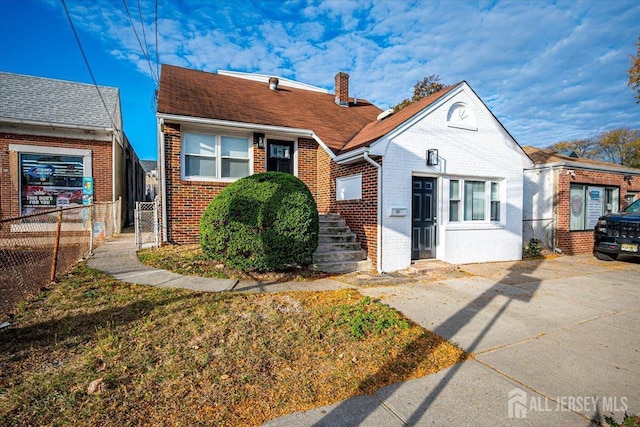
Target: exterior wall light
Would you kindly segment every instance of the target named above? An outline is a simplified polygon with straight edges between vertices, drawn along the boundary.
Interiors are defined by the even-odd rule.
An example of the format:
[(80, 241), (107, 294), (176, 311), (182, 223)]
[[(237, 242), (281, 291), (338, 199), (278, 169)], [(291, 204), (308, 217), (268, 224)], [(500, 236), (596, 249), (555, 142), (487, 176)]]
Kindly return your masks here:
[(426, 158), (427, 162), (427, 166), (436, 166), (439, 164), (439, 160), (438, 149), (428, 149)]
[(256, 139), (258, 148), (263, 149), (265, 148), (265, 134), (263, 133), (254, 133), (254, 139)]

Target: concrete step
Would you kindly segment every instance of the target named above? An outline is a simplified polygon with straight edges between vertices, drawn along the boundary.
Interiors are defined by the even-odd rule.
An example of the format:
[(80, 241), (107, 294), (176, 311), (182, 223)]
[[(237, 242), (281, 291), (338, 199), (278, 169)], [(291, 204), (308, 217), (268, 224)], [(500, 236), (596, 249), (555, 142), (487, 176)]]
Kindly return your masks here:
[(311, 265), (311, 269), (316, 271), (320, 271), (330, 273), (345, 273), (357, 271), (364, 271), (372, 269), (370, 260), (364, 260), (362, 261), (343, 261), (320, 263), (315, 263)]
[(351, 242), (356, 242), (356, 235), (352, 233), (353, 234), (340, 234), (336, 235), (320, 234), (319, 237), (319, 243), (328, 243)]
[(333, 243), (323, 242), (318, 244), (316, 252), (325, 252), (347, 250), (345, 251), (353, 250), (357, 250), (361, 249), (360, 242), (335, 242)]
[(360, 249), (360, 250), (341, 251), (321, 252), (315, 252), (313, 255), (313, 262), (316, 263), (332, 262), (345, 261), (357, 261), (366, 260), (367, 256), (366, 251)]
[(321, 217), (319, 221), (320, 226), (345, 226), (346, 224), (345, 220), (340, 218), (341, 219), (329, 219), (323, 218)]
[(326, 214), (320, 214), (319, 217), (320, 221), (327, 220), (342, 220), (342, 218), (340, 214), (332, 213), (328, 213)]
[(321, 224), (319, 228), (319, 233), (322, 234), (335, 235), (345, 233), (351, 233), (351, 231), (348, 226), (329, 226), (323, 225)]

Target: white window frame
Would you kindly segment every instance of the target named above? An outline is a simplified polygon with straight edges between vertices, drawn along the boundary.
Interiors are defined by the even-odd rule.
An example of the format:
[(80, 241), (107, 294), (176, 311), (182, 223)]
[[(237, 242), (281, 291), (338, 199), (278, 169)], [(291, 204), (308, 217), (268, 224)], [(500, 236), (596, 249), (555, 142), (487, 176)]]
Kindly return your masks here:
[(336, 201), (361, 200), (362, 198), (362, 173), (341, 177), (336, 178)]
[[(206, 130), (188, 127), (181, 130), (181, 180), (188, 181), (217, 182), (234, 182), (243, 177), (222, 177), (222, 160), (236, 157), (222, 156), (222, 138), (226, 137), (246, 139), (247, 141), (248, 157), (245, 159), (248, 160), (248, 176), (254, 174), (253, 159), (253, 141), (250, 135), (216, 130)], [(210, 136), (215, 138), (215, 148), (216, 176), (190, 175), (186, 175), (186, 134), (198, 134)], [(203, 155), (200, 157), (215, 157)]]
[[(504, 215), (502, 211), (505, 205), (504, 200), (504, 196), (505, 192), (503, 191), (504, 179), (467, 177), (468, 178), (457, 177), (453, 177), (448, 180), (447, 192), (448, 202), (447, 218), (449, 224), (457, 225), (468, 224), (502, 224)], [(465, 182), (480, 182), (484, 183), (484, 218), (480, 220), (465, 219), (464, 215), (465, 211)], [(452, 181), (458, 181), (458, 194), (456, 198), (451, 198), (450, 190)], [(499, 206), (498, 211), (498, 218), (494, 220), (491, 217), (491, 208), (492, 202), (497, 202)], [(458, 219), (451, 219), (451, 202), (457, 203), (458, 209)], [(492, 184), (498, 184), (498, 199), (492, 198)]]

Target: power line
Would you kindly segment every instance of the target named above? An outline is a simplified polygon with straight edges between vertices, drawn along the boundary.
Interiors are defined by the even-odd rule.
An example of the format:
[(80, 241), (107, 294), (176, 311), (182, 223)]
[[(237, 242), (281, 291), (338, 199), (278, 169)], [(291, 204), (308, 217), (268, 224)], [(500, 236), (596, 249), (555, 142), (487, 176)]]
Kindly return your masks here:
[(66, 4), (65, 0), (61, 0), (64, 9), (74, 36), (79, 48), (92, 80), (100, 98), (110, 120), (114, 130), (116, 134), (117, 127), (114, 120), (101, 92), (89, 63), (89, 62), (74, 25), (70, 14)]
[(146, 49), (146, 55), (148, 58), (149, 54), (149, 48), (148, 43), (146, 38), (146, 34), (144, 24), (144, 22), (141, 9), (140, 0), (137, 0), (138, 9), (142, 32), (143, 35), (144, 45)]
[(158, 0), (155, 0), (155, 26), (154, 24), (155, 30), (155, 42), (156, 64), (156, 74), (159, 78), (160, 76), (159, 61), (159, 54), (158, 50), (159, 46), (158, 41)]
[(142, 52), (148, 64), (150, 71), (151, 76), (155, 83), (159, 85), (158, 78), (154, 74), (150, 59), (148, 53), (143, 46), (135, 26), (127, 5), (126, 0), (122, 0), (128, 17), (130, 21), (133, 30)]

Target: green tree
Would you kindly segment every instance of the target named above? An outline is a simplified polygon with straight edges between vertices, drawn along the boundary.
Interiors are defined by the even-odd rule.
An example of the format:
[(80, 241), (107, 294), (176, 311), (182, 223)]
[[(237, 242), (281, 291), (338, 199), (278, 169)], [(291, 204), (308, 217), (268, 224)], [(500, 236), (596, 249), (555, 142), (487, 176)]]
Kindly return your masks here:
[(560, 153), (573, 151), (581, 158), (591, 159), (615, 163), (636, 168), (640, 168), (640, 130), (625, 128), (620, 128), (607, 131), (590, 138), (559, 142), (551, 145), (547, 148)]
[(630, 56), (632, 67), (628, 70), (629, 74), (629, 79), (628, 84), (636, 93), (636, 103), (640, 103), (640, 35), (636, 44), (637, 51), (635, 56)]
[(608, 161), (622, 165), (638, 168), (640, 168), (640, 130), (632, 130), (628, 128), (621, 128), (608, 131), (601, 134), (597, 137), (599, 147), (606, 161)]
[(432, 74), (419, 81), (418, 80), (414, 86), (413, 96), (409, 99), (405, 99), (399, 103), (392, 107), (395, 112), (428, 96), (439, 91), (447, 86), (440, 82), (440, 77), (436, 74)]

